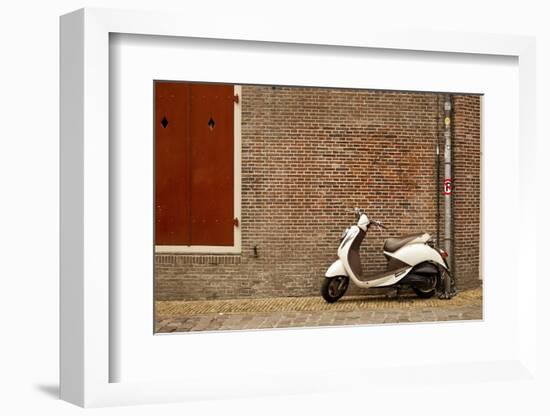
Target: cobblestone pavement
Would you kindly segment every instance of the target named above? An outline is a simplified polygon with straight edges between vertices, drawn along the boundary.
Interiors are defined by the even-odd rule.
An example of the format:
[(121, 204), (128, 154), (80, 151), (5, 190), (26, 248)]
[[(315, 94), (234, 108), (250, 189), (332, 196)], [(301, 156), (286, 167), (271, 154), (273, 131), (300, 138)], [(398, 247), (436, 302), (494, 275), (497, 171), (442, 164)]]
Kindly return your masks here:
[(156, 332), (164, 333), (177, 332), (302, 327), (366, 324), (462, 320), (482, 320), (482, 288), (477, 288), (460, 292), (452, 300), (441, 300), (435, 297), (430, 299), (421, 299), (412, 294), (404, 294), (393, 300), (380, 295), (355, 296), (345, 297), (333, 304), (328, 304), (320, 297), (299, 297), (195, 301), (156, 301)]

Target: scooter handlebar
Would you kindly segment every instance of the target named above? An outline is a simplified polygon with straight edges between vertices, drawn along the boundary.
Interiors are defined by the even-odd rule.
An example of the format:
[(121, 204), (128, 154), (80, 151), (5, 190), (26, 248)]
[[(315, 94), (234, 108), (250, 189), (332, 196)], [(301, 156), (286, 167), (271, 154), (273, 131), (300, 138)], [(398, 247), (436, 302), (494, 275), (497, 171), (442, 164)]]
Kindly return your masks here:
[(374, 225), (376, 226), (380, 229), (386, 229), (388, 228), (381, 223), (381, 222), (374, 220), (370, 220), (369, 227), (370, 225)]
[[(380, 229), (387, 229), (387, 227), (385, 226), (380, 222), (369, 218), (369, 227), (370, 225), (374, 225), (376, 226)], [(364, 215), (365, 211), (366, 210), (357, 207), (353, 208), (355, 209), (348, 211), (354, 213), (358, 219), (363, 213)]]
[[(369, 219), (369, 227), (370, 225), (374, 225), (379, 229), (386, 229), (388, 228), (381, 223), (381, 222), (371, 219)], [(363, 209), (356, 207), (352, 210), (349, 211), (353, 213), (356, 215), (357, 219), (358, 218), (363, 214), (366, 212)]]

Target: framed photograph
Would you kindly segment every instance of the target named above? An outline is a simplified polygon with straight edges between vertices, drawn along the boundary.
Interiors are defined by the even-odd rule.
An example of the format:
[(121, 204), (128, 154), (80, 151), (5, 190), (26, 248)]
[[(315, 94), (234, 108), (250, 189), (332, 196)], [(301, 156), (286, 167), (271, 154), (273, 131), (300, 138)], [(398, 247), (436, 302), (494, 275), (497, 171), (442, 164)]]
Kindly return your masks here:
[[(435, 384), (534, 380), (536, 294), (524, 288), (537, 280), (536, 264), (524, 261), (535, 238), (535, 190), (531, 180), (535, 166), (534, 40), (526, 37), (456, 33), (343, 32), (328, 39), (322, 32), (262, 31), (235, 36), (228, 22), (210, 30), (174, 14), (85, 9), (61, 17), (61, 397), (82, 407), (284, 394), (319, 393), (355, 389), (381, 389), (397, 376), (401, 391)], [(523, 231), (511, 240), (509, 223)]]
[[(154, 80), (155, 328), (160, 333), (480, 319), (482, 314), (480, 223), (481, 131), (482, 95), (469, 93), (445, 93), (270, 85), (241, 85), (179, 80)], [(115, 53), (122, 56), (127, 38), (115, 37), (112, 44)], [(128, 107), (120, 98), (110, 114), (117, 120)], [(125, 64), (115, 61), (112, 74)]]

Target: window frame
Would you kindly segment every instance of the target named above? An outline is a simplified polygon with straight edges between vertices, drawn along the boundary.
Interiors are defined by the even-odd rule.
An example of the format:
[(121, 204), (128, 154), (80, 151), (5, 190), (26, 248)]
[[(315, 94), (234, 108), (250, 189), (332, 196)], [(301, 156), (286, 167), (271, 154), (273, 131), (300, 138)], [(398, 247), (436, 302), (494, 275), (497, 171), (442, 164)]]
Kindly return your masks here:
[(233, 192), (234, 208), (234, 216), (238, 219), (239, 223), (234, 229), (233, 246), (197, 245), (155, 245), (155, 254), (239, 254), (242, 252), (241, 241), (241, 231), (242, 227), (241, 220), (241, 163), (242, 157), (241, 153), (242, 129), (241, 123), (242, 117), (241, 111), (242, 105), (242, 85), (234, 85), (234, 94), (238, 95), (239, 99), (234, 105), (234, 167), (234, 188)]

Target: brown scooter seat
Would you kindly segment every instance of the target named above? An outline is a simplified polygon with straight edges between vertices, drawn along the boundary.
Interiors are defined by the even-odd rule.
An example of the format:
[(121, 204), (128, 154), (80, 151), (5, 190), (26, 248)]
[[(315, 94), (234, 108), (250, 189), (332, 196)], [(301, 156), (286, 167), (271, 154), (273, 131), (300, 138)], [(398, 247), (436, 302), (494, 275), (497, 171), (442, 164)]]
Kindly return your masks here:
[(397, 238), (389, 238), (385, 241), (383, 250), (389, 252), (394, 252), (396, 251), (413, 240), (424, 235), (421, 231), (420, 233), (416, 233), (407, 235)]

